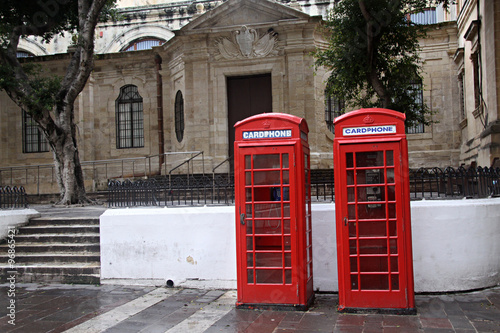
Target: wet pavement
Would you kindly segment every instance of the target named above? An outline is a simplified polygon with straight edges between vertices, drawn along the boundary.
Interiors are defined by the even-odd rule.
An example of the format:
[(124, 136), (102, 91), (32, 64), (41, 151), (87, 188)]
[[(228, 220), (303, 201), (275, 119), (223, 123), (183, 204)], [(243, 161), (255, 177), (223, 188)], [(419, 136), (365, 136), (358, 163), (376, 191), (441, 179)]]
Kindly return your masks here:
[(500, 332), (500, 287), (466, 293), (435, 295), (417, 295), (416, 300), (418, 315), (357, 314), (339, 314), (336, 310), (337, 294), (317, 294), (315, 304), (306, 312), (291, 311), (249, 310), (235, 308), (236, 292), (232, 290), (207, 290), (135, 286), (91, 285), (59, 285), (15, 284), (14, 295), (9, 294), (10, 286), (3, 283), (0, 287), (0, 332), (67, 332), (80, 333), (98, 332), (115, 333), (142, 332), (197, 333), (234, 332), (277, 333), (293, 332), (298, 333), (327, 332)]
[[(291, 311), (249, 310), (235, 308), (236, 290), (208, 290), (135, 286), (96, 285), (22, 284), (13, 282), (12, 284), (0, 284), (0, 332), (42, 333), (53, 332), (88, 333), (92, 332), (121, 333), (137, 332), (154, 333), (240, 332), (253, 333), (281, 333), (290, 332), (301, 333), (324, 332), (363, 332), (367, 333), (386, 332), (500, 332), (500, 286), (475, 292), (416, 296), (417, 315), (357, 314), (341, 314), (336, 311), (338, 296), (334, 294), (317, 294), (314, 305), (306, 312)], [(107, 209), (103, 206), (60, 208), (49, 205), (32, 206), (44, 216), (65, 218), (72, 217), (98, 217)]]

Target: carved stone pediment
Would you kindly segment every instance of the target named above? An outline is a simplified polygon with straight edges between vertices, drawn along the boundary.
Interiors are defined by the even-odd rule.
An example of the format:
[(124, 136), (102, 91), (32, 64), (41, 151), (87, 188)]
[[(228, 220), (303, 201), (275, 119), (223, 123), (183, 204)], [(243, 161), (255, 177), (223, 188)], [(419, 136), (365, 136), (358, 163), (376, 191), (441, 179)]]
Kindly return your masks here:
[(300, 11), (276, 2), (267, 0), (229, 0), (196, 18), (181, 29), (180, 34), (189, 34), (197, 32), (207, 32), (222, 31), (226, 29), (234, 29), (235, 27), (260, 25), (272, 22), (278, 22), (302, 20), (308, 20), (310, 16)]
[(216, 40), (215, 44), (220, 57), (227, 59), (239, 59), (264, 57), (273, 54), (277, 54), (277, 35), (274, 31), (270, 31), (260, 36), (255, 29), (249, 29), (245, 26), (242, 26), (241, 29), (233, 31), (228, 37), (221, 37)]

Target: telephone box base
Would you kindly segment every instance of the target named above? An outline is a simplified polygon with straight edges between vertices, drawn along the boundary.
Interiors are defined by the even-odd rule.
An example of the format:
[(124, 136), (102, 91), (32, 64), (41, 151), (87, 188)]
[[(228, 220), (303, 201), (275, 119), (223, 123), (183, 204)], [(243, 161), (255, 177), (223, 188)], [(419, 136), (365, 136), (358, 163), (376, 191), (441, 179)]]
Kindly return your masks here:
[(346, 308), (339, 308), (337, 309), (339, 313), (343, 313), (366, 314), (378, 314), (399, 315), (417, 315), (417, 308)]
[(264, 303), (260, 304), (236, 303), (236, 309), (262, 310), (283, 311), (307, 311), (311, 307), (314, 302), (315, 296), (314, 298), (314, 294), (305, 305), (303, 304), (268, 304)]

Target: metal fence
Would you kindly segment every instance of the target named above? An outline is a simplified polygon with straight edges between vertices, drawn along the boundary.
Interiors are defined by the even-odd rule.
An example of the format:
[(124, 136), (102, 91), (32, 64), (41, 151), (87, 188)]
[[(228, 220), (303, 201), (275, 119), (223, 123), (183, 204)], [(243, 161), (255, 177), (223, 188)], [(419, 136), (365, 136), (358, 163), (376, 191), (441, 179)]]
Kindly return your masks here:
[(0, 189), (0, 209), (26, 208), (28, 207), (28, 203), (27, 196), (26, 192), (23, 186), (18, 187), (2, 186)]
[(230, 205), (234, 203), (234, 178), (225, 174), (218, 174), (216, 175), (172, 175), (168, 177), (157, 179), (140, 180), (133, 182), (126, 180), (122, 182), (113, 180), (108, 183), (108, 206), (113, 207), (156, 206), (186, 206), (209, 205)]
[(468, 168), (460, 167), (456, 169), (449, 167), (444, 170), (440, 168), (422, 168), (415, 170), (410, 170), (410, 191), (412, 200), (425, 199), (454, 198), (483, 198), (500, 196), (500, 168)]
[[(156, 206), (186, 206), (209, 205), (229, 205), (234, 204), (234, 174), (227, 174), (197, 175), (171, 175), (165, 178), (134, 181), (110, 181), (108, 185), (108, 206), (113, 207)], [(410, 195), (412, 200), (431, 199), (439, 199), (480, 198), (500, 196), (500, 168), (472, 168), (466, 169), (462, 167), (456, 169), (449, 167), (443, 170), (439, 168), (423, 168), (410, 170)], [(335, 196), (333, 169), (327, 170), (311, 170), (311, 198), (313, 202), (334, 202)]]

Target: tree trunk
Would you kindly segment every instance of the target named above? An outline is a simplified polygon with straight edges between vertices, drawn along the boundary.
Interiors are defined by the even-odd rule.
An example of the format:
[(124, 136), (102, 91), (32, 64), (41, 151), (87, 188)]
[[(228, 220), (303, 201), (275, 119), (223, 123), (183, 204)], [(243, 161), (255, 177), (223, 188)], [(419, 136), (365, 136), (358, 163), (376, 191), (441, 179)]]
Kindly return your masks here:
[[(80, 161), (75, 133), (75, 124), (71, 124), (67, 126), (58, 127), (59, 133), (56, 137), (52, 136), (48, 138), (52, 149), (55, 165), (56, 177), (60, 192), (60, 201), (57, 203), (61, 205), (82, 204), (94, 203), (86, 195), (83, 172)], [(73, 114), (73, 106), (66, 106), (72, 110), (61, 111), (64, 113), (69, 113)]]

